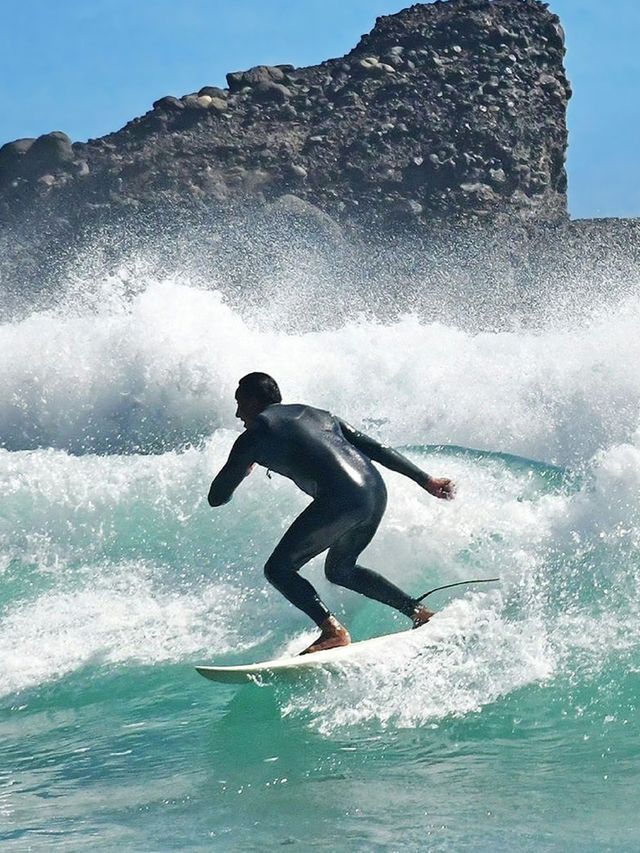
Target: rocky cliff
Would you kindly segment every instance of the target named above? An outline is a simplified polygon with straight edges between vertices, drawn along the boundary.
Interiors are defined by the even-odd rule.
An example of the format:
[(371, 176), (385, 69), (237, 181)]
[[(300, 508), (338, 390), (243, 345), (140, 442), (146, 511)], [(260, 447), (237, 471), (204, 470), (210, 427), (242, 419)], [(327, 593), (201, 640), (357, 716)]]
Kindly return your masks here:
[(568, 221), (565, 171), (567, 82), (563, 67), (563, 34), (558, 18), (539, 0), (451, 0), (413, 6), (379, 21), (349, 54), (305, 69), (282, 65), (228, 73), (226, 89), (207, 86), (187, 95), (159, 97), (149, 112), (104, 138), (72, 143), (62, 132), (7, 143), (0, 155), (0, 320), (57, 304), (67, 290), (98, 300), (102, 281), (122, 280), (125, 292), (140, 278), (178, 276), (221, 289), (236, 306), (270, 306), (279, 323), (320, 327), (360, 312), (413, 312), (473, 326), (498, 326), (519, 317), (527, 323), (593, 293), (596, 302), (626, 294), (640, 267), (640, 221)]
[(565, 112), (570, 90), (563, 68), (564, 41), (559, 19), (539, 0), (452, 0), (418, 5), (381, 19), (348, 55), (312, 67), (264, 66), (227, 74), (227, 89), (204, 85), (197, 93), (159, 98), (148, 113), (103, 138), (73, 143), (61, 131), (9, 143), (0, 148), (0, 218), (6, 222), (44, 221), (50, 234), (75, 232), (89, 223), (151, 211), (229, 211), (248, 201), (259, 206), (285, 196), (314, 206), (337, 222), (412, 222), (422, 227), (435, 221), (468, 220), (556, 222), (566, 217)]

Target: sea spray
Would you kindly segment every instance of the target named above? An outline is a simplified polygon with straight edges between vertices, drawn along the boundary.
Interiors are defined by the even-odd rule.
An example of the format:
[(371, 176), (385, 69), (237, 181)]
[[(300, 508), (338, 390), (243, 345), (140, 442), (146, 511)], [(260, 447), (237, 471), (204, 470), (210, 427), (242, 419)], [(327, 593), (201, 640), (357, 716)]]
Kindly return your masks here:
[[(224, 849), (326, 838), (327, 826), (363, 849), (392, 849), (400, 835), (411, 850), (433, 843), (433, 849), (476, 849), (479, 829), (488, 849), (509, 850), (517, 837), (523, 850), (629, 850), (636, 818), (626, 793), (637, 784), (637, 674), (640, 669), (637, 496), (640, 479), (637, 296), (530, 327), (473, 328), (415, 314), (384, 321), (361, 315), (307, 331), (240, 309), (222, 293), (182, 278), (106, 281), (98, 299), (80, 298), (0, 326), (0, 583), (0, 682), (4, 760), (0, 778), (1, 839), (8, 849), (83, 846), (165, 849), (211, 843)], [(388, 471), (389, 509), (362, 561), (412, 592), (473, 576), (500, 576), (495, 588), (440, 592), (432, 601), (438, 613), (430, 626), (390, 642), (386, 658), (287, 685), (216, 687), (197, 677), (194, 663), (254, 661), (306, 646), (309, 623), (268, 585), (261, 570), (274, 545), (307, 500), (290, 482), (256, 469), (225, 508), (209, 509), (207, 489), (237, 434), (232, 394), (238, 377), (254, 367), (275, 373), (287, 399), (322, 405), (396, 446), (431, 473), (451, 476), (458, 485), (456, 501), (444, 504)], [(358, 639), (409, 627), (404, 617), (325, 581), (320, 557), (303, 570)]]
[(492, 450), (499, 449), (550, 462), (578, 464), (603, 448), (629, 440), (638, 425), (640, 382), (635, 365), (640, 359), (640, 304), (636, 296), (621, 303), (617, 312), (590, 313), (585, 321), (562, 328), (474, 333), (408, 316), (386, 325), (379, 321), (352, 320), (339, 329), (301, 334), (253, 328), (220, 294), (170, 281), (153, 282), (129, 301), (74, 317), (52, 313), (35, 315), (19, 323), (0, 326), (0, 435), (3, 447), (14, 450), (53, 446), (79, 453), (161, 452), (202, 440), (219, 427), (234, 428), (233, 392), (237, 378), (255, 367), (276, 375), (287, 400), (308, 402), (336, 412), (396, 444), (451, 443)]

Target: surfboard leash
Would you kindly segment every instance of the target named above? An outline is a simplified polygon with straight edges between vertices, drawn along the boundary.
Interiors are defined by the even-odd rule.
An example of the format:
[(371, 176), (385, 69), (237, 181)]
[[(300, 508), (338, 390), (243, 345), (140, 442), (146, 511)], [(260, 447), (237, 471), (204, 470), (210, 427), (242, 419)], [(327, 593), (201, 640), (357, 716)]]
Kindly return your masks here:
[(493, 582), (501, 580), (497, 576), (496, 578), (480, 579), (476, 579), (457, 582), (437, 587), (428, 591), (416, 599), (416, 601), (421, 602), (430, 595), (438, 591), (462, 585)]

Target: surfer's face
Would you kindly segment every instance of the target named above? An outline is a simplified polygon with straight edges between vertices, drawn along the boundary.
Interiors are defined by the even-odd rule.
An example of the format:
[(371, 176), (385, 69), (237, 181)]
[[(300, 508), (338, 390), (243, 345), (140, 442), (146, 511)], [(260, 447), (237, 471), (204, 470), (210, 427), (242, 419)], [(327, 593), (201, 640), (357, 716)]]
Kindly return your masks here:
[(263, 410), (264, 406), (259, 403), (256, 399), (243, 393), (239, 388), (234, 395), (237, 403), (236, 417), (242, 421), (245, 427), (249, 427), (253, 422), (257, 416)]

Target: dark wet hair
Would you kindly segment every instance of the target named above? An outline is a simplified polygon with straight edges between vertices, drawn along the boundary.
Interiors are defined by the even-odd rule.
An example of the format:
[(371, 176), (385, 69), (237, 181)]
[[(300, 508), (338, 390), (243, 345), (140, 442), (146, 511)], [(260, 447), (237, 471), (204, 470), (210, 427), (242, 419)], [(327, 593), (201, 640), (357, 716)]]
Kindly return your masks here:
[(238, 391), (266, 406), (275, 403), (280, 403), (282, 399), (281, 393), (277, 383), (270, 375), (260, 372), (253, 372), (246, 375), (239, 380), (238, 387)]

